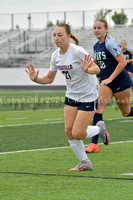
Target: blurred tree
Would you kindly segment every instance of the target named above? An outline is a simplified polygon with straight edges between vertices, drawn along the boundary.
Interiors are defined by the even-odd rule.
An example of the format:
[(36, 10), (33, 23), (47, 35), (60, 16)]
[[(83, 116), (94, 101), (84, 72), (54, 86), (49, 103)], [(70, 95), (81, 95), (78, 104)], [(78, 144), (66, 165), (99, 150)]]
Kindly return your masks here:
[(120, 24), (126, 24), (128, 21), (127, 15), (124, 13), (123, 8), (121, 12), (121, 13), (114, 12), (114, 15), (112, 17), (113, 22), (117, 25)]
[(16, 25), (16, 29), (19, 30), (20, 29), (19, 25)]
[(133, 26), (133, 18), (131, 21), (131, 26)]
[[(56, 20), (56, 24), (54, 25), (52, 21), (50, 21), (47, 23), (47, 27), (54, 27), (55, 25), (64, 24), (65, 22), (66, 21), (62, 21)], [(69, 24), (69, 23), (70, 22), (66, 23)]]
[(47, 23), (47, 27), (53, 27), (54, 25), (52, 21), (50, 21)]
[(106, 21), (106, 18), (107, 14), (111, 12), (113, 10), (107, 9), (103, 10), (105, 9), (101, 9), (100, 11), (95, 14), (97, 15), (94, 15), (94, 21), (96, 21), (98, 19), (105, 19)]
[(56, 23), (56, 25), (63, 24), (65, 23), (65, 21), (61, 21), (57, 20)]

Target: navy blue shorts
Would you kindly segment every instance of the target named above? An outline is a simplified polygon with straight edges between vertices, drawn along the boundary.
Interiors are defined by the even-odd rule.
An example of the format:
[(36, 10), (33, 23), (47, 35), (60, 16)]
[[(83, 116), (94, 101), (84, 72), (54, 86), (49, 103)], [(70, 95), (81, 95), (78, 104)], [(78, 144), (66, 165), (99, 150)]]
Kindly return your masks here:
[(123, 72), (124, 73), (122, 73), (115, 78), (111, 83), (107, 84), (107, 86), (111, 89), (113, 93), (117, 93), (125, 90), (128, 88), (129, 88), (133, 86), (133, 82), (130, 77), (126, 70), (124, 68)]
[(67, 97), (65, 99), (65, 104), (69, 106), (76, 107), (79, 109), (77, 110), (90, 111), (94, 111), (98, 109), (98, 99), (93, 102), (78, 102)]
[(129, 80), (125, 81), (122, 80), (118, 81), (113, 81), (110, 83), (106, 85), (111, 89), (113, 93), (117, 93), (125, 90), (128, 88), (132, 87), (133, 83), (132, 80)]
[(132, 72), (133, 74), (133, 65), (132, 64), (130, 65), (127, 64), (125, 68), (128, 72)]

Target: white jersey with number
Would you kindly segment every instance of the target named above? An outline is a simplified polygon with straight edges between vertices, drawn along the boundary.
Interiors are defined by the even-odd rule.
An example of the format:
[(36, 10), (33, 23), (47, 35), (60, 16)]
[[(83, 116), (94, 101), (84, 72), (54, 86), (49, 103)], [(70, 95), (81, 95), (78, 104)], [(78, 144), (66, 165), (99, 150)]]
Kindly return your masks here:
[(66, 97), (67, 97), (79, 102), (91, 102), (96, 100), (98, 96), (97, 87), (97, 80), (96, 75), (92, 75), (85, 72), (83, 70), (81, 66), (81, 58), (84, 59), (85, 54), (88, 54), (83, 48), (74, 44), (70, 43), (69, 47), (66, 53), (63, 55), (60, 54), (60, 48), (54, 51), (51, 57), (50, 68), (49, 70), (52, 71), (56, 71), (59, 69), (66, 79), (66, 87), (67, 85)]

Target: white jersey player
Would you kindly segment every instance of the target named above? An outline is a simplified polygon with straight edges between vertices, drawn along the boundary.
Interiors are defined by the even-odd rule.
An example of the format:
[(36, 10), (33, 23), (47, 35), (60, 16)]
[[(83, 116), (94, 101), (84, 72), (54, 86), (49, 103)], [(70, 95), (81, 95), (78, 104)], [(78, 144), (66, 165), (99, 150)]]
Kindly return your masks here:
[[(61, 71), (65, 77), (67, 90), (66, 91), (65, 105), (64, 110), (65, 130), (68, 140), (73, 151), (76, 155), (80, 161), (78, 165), (70, 169), (70, 171), (77, 171), (88, 170), (92, 169), (92, 165), (90, 160), (88, 158), (86, 153), (84, 149), (84, 145), (82, 139), (89, 138), (95, 135), (99, 134), (103, 142), (104, 143), (109, 144), (109, 135), (106, 130), (105, 126), (103, 122), (99, 121), (96, 126), (89, 126), (89, 122), (90, 123), (97, 108), (97, 100), (98, 96), (97, 87), (97, 83), (95, 74), (97, 74), (100, 72), (99, 67), (95, 64), (93, 60), (83, 48), (78, 46), (78, 40), (71, 32), (69, 24), (58, 24), (54, 29), (53, 36), (54, 42), (58, 48), (51, 56), (50, 67), (48, 72), (46, 76), (40, 77), (38, 76), (39, 70), (35, 71), (34, 67), (31, 63), (27, 68), (26, 72), (28, 73), (31, 80), (37, 83), (42, 84), (51, 84), (54, 80), (57, 70)], [(70, 43), (70, 38), (74, 39), (77, 45)]]
[(63, 55), (60, 54), (60, 48), (59, 48), (52, 54), (50, 66), (50, 71), (56, 71), (59, 69), (64, 76), (65, 76), (66, 80), (67, 87), (66, 96), (67, 97), (80, 102), (91, 102), (96, 100), (98, 96), (97, 87), (97, 82), (96, 75), (91, 75), (87, 73), (85, 73), (81, 67), (81, 57), (83, 60), (86, 54), (87, 56), (87, 53), (83, 48), (71, 43), (70, 44), (66, 53)]

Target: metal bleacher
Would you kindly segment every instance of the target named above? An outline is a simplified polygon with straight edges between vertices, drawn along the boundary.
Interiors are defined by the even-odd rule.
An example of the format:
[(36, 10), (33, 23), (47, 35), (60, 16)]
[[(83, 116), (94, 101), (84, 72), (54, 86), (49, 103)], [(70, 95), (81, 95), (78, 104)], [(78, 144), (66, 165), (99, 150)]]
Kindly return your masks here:
[(122, 40), (126, 40), (129, 48), (133, 49), (133, 26), (129, 26), (119, 25), (118, 27), (118, 25), (113, 27), (109, 30), (109, 34), (113, 37), (117, 39), (116, 40), (120, 43)]
[(26, 64), (30, 62), (34, 62), (34, 63), (39, 65), (39, 67), (44, 66), (44, 64), (49, 56), (51, 50), (55, 48), (52, 39), (51, 33), (52, 33), (51, 29), (47, 30), (43, 30), (37, 31), (38, 30), (32, 31), (10, 31), (6, 33), (0, 33), (0, 67), (25, 67)]
[[(118, 26), (110, 27), (109, 30), (109, 35), (110, 35), (116, 39), (118, 43), (121, 43), (122, 40), (126, 40), (129, 48), (133, 49), (133, 26), (128, 26), (128, 27), (123, 25), (119, 26), (117, 25)], [(94, 42), (96, 39), (93, 33), (93, 30), (91, 29), (81, 29), (74, 32), (76, 33), (79, 40), (79, 45), (85, 48), (87, 51), (88, 52), (92, 55), (93, 53), (93, 46)]]
[[(24, 67), (29, 63), (31, 62), (38, 67), (48, 68), (49, 66), (50, 58), (51, 54), (56, 48), (53, 42), (53, 29), (49, 28), (50, 29), (38, 30), (32, 30), (30, 31), (26, 30), (6, 31), (8, 32), (0, 31), (0, 67)], [(93, 53), (93, 44), (95, 40), (95, 38), (93, 34), (93, 30), (91, 28), (89, 29), (72, 29), (72, 33), (79, 39), (79, 45), (86, 49), (92, 56)], [(109, 33), (113, 38), (114, 36), (119, 43), (123, 40), (123, 39), (127, 41), (129, 47), (133, 49), (133, 40), (132, 35), (133, 31), (133, 27), (117, 26), (109, 28)]]

